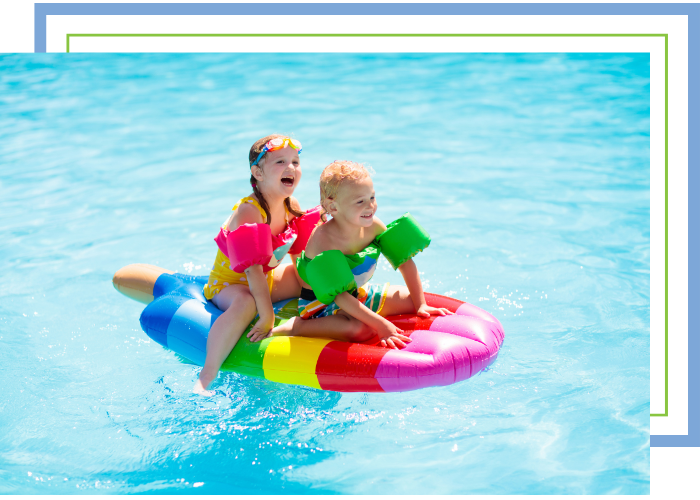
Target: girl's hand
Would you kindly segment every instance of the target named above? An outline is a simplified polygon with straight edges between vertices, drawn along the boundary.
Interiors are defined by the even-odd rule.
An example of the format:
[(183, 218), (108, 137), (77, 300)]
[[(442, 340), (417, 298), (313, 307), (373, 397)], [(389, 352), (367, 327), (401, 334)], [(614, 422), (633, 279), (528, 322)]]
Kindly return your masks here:
[(422, 317), (428, 317), (431, 315), (435, 315), (440, 316), (451, 315), (455, 313), (445, 308), (437, 308), (426, 305), (428, 304), (424, 304), (419, 307), (416, 313), (417, 316)]
[(268, 334), (274, 325), (275, 316), (273, 315), (269, 316), (265, 315), (261, 316), (252, 329), (248, 332), (247, 336), (251, 342), (257, 342), (262, 340), (268, 336)]
[(380, 345), (384, 347), (389, 347), (393, 349), (398, 349), (406, 347), (406, 344), (412, 341), (409, 337), (402, 335), (403, 331), (388, 321), (383, 321), (377, 331), (377, 334), (380, 339)]

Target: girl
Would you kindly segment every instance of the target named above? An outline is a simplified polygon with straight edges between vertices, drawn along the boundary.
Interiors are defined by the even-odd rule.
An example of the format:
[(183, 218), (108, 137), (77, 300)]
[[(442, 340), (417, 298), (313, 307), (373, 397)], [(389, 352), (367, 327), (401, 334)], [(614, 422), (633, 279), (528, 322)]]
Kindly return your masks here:
[[(291, 335), (332, 338), (357, 342), (367, 341), (377, 334), (381, 345), (397, 349), (412, 341), (384, 317), (398, 314), (415, 313), (419, 316), (454, 314), (445, 308), (435, 308), (427, 305), (416, 266), (411, 257), (429, 245), (430, 238), (409, 213), (386, 227), (375, 215), (377, 208), (373, 184), (368, 172), (363, 165), (346, 161), (335, 161), (324, 169), (320, 178), (321, 201), (323, 209), (332, 216), (332, 220), (316, 228), (297, 262), (297, 268), (304, 283), (299, 304), (300, 316), (273, 330), (273, 335)], [(380, 251), (401, 272), (407, 287), (367, 284), (373, 274)], [(304, 320), (335, 315), (338, 321), (331, 327), (329, 322), (309, 321)], [(342, 321), (348, 325), (340, 329)]]
[(222, 364), (257, 313), (260, 318), (248, 334), (251, 341), (256, 342), (266, 337), (274, 324), (273, 302), (299, 296), (301, 287), (293, 264), (278, 265), (289, 251), (293, 259), (303, 250), (313, 229), (320, 219), (320, 206), (303, 213), (292, 195), (301, 178), (300, 154), (303, 147), (299, 142), (283, 135), (270, 135), (255, 142), (249, 152), (252, 194), (238, 201), (233, 208), (233, 212), (221, 228), (215, 240), (219, 248), (208, 282), (204, 287), (204, 295), (224, 312), (212, 325), (208, 338), (205, 364), (193, 389), (196, 394), (213, 395), (206, 387), (215, 379)]

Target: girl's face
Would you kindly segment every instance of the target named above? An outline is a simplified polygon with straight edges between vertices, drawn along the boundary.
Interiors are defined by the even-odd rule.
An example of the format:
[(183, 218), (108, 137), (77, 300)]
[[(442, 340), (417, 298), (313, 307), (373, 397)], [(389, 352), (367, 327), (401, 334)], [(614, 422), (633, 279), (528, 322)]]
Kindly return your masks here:
[(362, 227), (370, 227), (377, 209), (377, 205), (372, 180), (369, 176), (359, 181), (343, 183), (339, 188), (336, 199), (331, 201), (329, 211), (333, 218), (341, 219), (354, 225)]
[(296, 150), (287, 146), (282, 149), (268, 152), (258, 165), (253, 166), (252, 173), (258, 182), (258, 187), (266, 196), (287, 198), (292, 195), (301, 178), (302, 173), (300, 163), (299, 156)]

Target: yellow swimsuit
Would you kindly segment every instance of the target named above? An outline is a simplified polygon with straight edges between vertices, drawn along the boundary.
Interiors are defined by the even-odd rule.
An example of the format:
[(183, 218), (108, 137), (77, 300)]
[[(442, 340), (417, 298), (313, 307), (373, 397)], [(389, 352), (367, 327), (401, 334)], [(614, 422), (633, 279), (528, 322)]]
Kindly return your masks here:
[[(230, 269), (230, 260), (218, 249), (215, 261), (209, 276), (208, 282), (204, 287), (203, 292), (205, 297), (210, 300), (217, 294), (226, 287), (231, 285), (238, 284), (248, 286), (247, 276), (243, 273), (239, 273), (235, 272)], [(260, 212), (264, 221), (266, 217), (265, 211), (253, 197), (245, 197), (237, 202), (232, 209), (234, 212), (242, 203), (250, 203), (256, 207)], [(265, 274), (271, 294), (273, 283), (273, 278), (274, 268)], [(289, 215), (285, 205), (286, 217), (288, 223)]]

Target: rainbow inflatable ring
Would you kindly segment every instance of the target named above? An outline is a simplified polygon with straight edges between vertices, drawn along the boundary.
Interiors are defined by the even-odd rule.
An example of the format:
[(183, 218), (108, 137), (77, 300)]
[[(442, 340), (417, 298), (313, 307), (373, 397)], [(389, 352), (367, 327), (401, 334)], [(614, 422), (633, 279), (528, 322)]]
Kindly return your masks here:
[[(449, 297), (426, 293), (427, 304), (450, 309), (456, 315), (421, 318), (414, 315), (391, 316), (387, 318), (408, 334), (413, 341), (403, 350), (388, 349), (381, 346), (302, 337), (273, 337), (252, 344), (244, 334), (223, 364), (222, 369), (281, 383), (301, 385), (324, 390), (344, 392), (397, 392), (451, 384), (470, 378), (494, 362), (504, 339), (504, 332), (500, 323), (494, 316), (475, 306)], [(204, 365), (209, 328), (222, 312), (203, 297), (202, 289), (208, 278), (178, 274), (152, 265), (134, 264), (123, 268), (114, 275), (113, 284), (117, 290), (130, 297), (147, 304), (140, 317), (141, 326), (151, 339), (200, 366)], [(297, 298), (275, 303), (276, 325), (297, 315)]]

